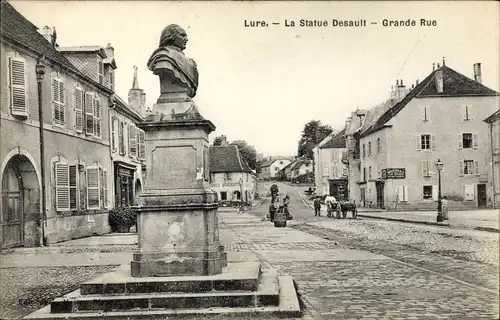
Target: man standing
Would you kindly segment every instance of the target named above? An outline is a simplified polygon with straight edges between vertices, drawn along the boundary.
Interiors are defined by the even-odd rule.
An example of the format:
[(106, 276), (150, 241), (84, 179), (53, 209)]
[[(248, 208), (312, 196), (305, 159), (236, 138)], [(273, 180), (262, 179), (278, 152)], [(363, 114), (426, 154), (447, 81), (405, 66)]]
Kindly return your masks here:
[(315, 216), (322, 216), (320, 215), (321, 207), (321, 201), (319, 196), (316, 196), (315, 200), (314, 201)]

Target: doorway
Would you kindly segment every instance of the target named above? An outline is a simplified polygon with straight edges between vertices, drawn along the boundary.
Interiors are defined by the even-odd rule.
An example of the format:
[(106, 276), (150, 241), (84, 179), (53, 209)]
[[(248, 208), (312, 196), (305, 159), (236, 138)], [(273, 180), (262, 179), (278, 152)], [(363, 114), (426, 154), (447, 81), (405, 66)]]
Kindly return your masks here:
[(38, 177), (33, 165), (29, 159), (23, 155), (19, 154), (12, 157), (7, 164), (2, 175), (2, 211), (0, 215), (1, 239), (1, 247), (7, 248), (11, 247), (30, 246), (35, 246), (40, 244), (40, 230), (37, 222), (40, 216), (40, 193)]
[(376, 191), (377, 207), (382, 208), (384, 208), (384, 183), (382, 182), (376, 182)]
[(361, 190), (360, 188), (361, 202), (362, 206), (365, 207), (366, 205), (366, 193), (365, 195), (366, 189), (362, 188)]
[(486, 184), (478, 184), (477, 187), (478, 203), (478, 207), (481, 208), (486, 208), (487, 204), (487, 197), (486, 188)]

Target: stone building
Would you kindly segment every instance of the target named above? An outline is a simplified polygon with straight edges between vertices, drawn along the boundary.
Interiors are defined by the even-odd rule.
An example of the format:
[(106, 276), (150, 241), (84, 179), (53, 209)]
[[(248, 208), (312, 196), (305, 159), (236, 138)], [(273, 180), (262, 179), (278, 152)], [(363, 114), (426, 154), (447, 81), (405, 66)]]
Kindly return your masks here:
[(442, 175), (442, 195), (448, 198), (450, 208), (461, 209), (492, 206), (492, 177), (488, 174), (491, 155), (488, 151), (490, 142), (488, 126), (482, 120), (498, 109), (498, 93), (481, 84), (480, 71), (480, 64), (474, 64), (474, 80), (470, 79), (445, 65), (443, 60), (443, 66), (438, 64), (424, 80), (407, 89), (402, 80), (398, 81), (389, 100), (370, 110), (359, 110), (353, 113), (346, 123), (347, 141), (349, 156), (349, 185), (354, 197), (363, 206), (374, 206), (391, 209), (414, 209), (435, 210), (438, 191), (438, 178), (435, 164), (439, 158), (444, 164)]
[(292, 160), (287, 157), (282, 157), (279, 156), (275, 157), (269, 157), (268, 160), (263, 163), (260, 167), (261, 171), (260, 175), (262, 179), (267, 180), (274, 179), (276, 178), (279, 171), (292, 162)]
[(494, 208), (500, 208), (500, 110), (498, 110), (484, 120), (484, 121), (489, 124), (490, 148), (491, 156), (491, 165), (490, 170), (491, 178), (493, 186), (493, 195), (492, 199)]
[(346, 143), (345, 130), (338, 132), (334, 132), (321, 141), (313, 150), (315, 167), (315, 182), (316, 194), (321, 195), (332, 195), (336, 197), (346, 198), (348, 197), (347, 190), (347, 167), (343, 160), (346, 156)]
[(250, 203), (254, 200), (256, 189), (256, 176), (242, 157), (236, 145), (228, 145), (224, 143), (220, 146), (213, 146), (209, 148), (210, 166), (210, 187), (217, 193), (219, 201), (242, 201)]
[[(66, 240), (73, 238), (108, 232), (107, 210), (111, 204), (109, 184), (111, 174), (109, 144), (109, 108), (113, 93), (112, 86), (104, 81), (105, 75), (96, 71), (86, 74), (73, 65), (58, 48), (55, 30), (47, 27), (40, 30), (5, 1), (1, 1), (1, 56), (3, 60), (0, 64), (1, 84), (1, 119), (0, 176), (2, 180), (2, 192), (0, 222), (0, 239), (2, 247), (32, 246)], [(37, 80), (37, 61), (45, 67), (39, 95)], [(96, 70), (101, 68), (102, 52), (95, 52)]]

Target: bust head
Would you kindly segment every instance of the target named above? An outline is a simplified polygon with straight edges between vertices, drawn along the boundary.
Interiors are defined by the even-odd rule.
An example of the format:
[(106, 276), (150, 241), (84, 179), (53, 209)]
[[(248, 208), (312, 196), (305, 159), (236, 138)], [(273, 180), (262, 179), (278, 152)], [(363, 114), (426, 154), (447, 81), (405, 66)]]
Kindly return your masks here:
[(159, 45), (160, 47), (171, 46), (179, 48), (182, 52), (186, 47), (187, 40), (187, 35), (184, 29), (179, 26), (175, 24), (168, 25), (162, 32)]

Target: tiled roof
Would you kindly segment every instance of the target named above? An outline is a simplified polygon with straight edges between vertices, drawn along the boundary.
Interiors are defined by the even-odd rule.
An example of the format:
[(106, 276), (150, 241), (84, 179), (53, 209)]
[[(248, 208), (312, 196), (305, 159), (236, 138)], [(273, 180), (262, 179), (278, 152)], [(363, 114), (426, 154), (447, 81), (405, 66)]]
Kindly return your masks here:
[(498, 110), (491, 115), (487, 117), (484, 121), (488, 123), (490, 123), (494, 121), (495, 120), (500, 119), (500, 110)]
[(341, 131), (320, 147), (320, 149), (335, 148), (346, 148), (346, 144), (345, 129)]
[(276, 161), (281, 160), (286, 160), (293, 161), (293, 157), (276, 156), (276, 157), (273, 156), (262, 164), (261, 165), (260, 167), (267, 167), (271, 165)]
[(116, 105), (119, 106), (120, 110), (125, 111), (123, 112), (128, 113), (133, 117), (134, 117), (136, 121), (140, 122), (144, 121), (143, 117), (134, 109), (129, 106), (121, 97), (116, 94), (114, 94), (113, 97), (114, 102), (118, 104)]
[(210, 158), (210, 173), (225, 172), (252, 172), (246, 163), (242, 158), (236, 145), (228, 145), (226, 146), (211, 146), (209, 150)]
[(297, 159), (299, 160), (295, 161), (291, 168), (291, 170), (295, 170), (300, 168), (303, 164), (311, 163), (311, 160), (309, 159)]
[(66, 59), (62, 53), (61, 53), (37, 31), (38, 28), (17, 11), (14, 7), (5, 0), (0, 1), (1, 7), (1, 19), (0, 28), (3, 38), (7, 39), (27, 48), (32, 51), (45, 56), (45, 58), (50, 60), (69, 70), (90, 82), (110, 92), (112, 91), (98, 84), (94, 81), (82, 73)]
[[(455, 96), (493, 96), (499, 94), (493, 90), (488, 88), (481, 84), (474, 81), (446, 66), (442, 66), (442, 67), (432, 72), (400, 101), (380, 116), (373, 125), (369, 128), (362, 132), (361, 137), (364, 137), (385, 127), (386, 123), (399, 113), (412, 99), (421, 97), (440, 96), (446, 97)], [(443, 70), (443, 93), (437, 93), (435, 86), (435, 76), (438, 70)]]

